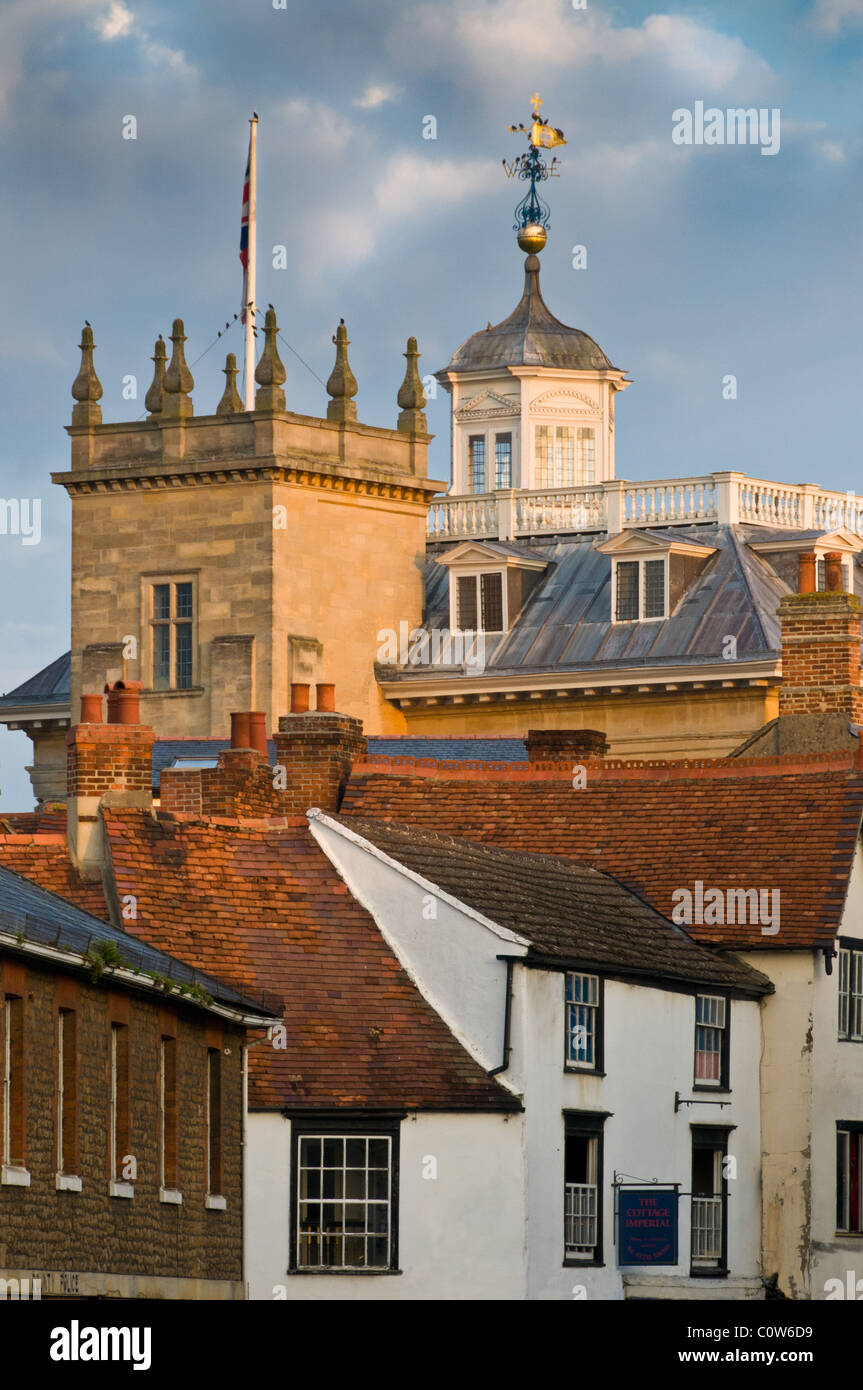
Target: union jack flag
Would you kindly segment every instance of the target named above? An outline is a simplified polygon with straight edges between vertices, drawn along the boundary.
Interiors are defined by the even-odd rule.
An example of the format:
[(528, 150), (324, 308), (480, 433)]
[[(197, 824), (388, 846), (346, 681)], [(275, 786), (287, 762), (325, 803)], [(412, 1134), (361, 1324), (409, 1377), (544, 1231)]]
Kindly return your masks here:
[(248, 252), (250, 197), (250, 174), (251, 140), (250, 135), (250, 146), (244, 181), (241, 222), (241, 231), (239, 256), (243, 270), (242, 304), (241, 309), (241, 321), (245, 325), (248, 296)]

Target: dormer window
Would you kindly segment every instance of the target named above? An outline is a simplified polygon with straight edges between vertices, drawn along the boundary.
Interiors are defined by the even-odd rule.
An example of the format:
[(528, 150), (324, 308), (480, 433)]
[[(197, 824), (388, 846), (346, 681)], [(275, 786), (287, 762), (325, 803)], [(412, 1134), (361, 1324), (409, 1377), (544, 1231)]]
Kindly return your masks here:
[(450, 631), (457, 632), (505, 633), (516, 619), (548, 566), (545, 557), (523, 546), (489, 541), (470, 541), (454, 546), (439, 558), (439, 563), (449, 569), (450, 611)]
[(499, 571), (476, 574), (456, 576), (456, 630), (463, 632), (474, 632), (478, 631), (497, 633), (505, 630), (503, 573)]
[(614, 562), (613, 571), (614, 607), (615, 621), (622, 622), (655, 619), (664, 619), (667, 615), (666, 607), (667, 567), (666, 558), (643, 560), (622, 560)]
[(610, 618), (616, 623), (666, 620), (673, 613), (715, 551), (714, 547), (658, 530), (654, 532), (623, 531), (596, 545), (598, 552), (611, 556), (611, 585)]

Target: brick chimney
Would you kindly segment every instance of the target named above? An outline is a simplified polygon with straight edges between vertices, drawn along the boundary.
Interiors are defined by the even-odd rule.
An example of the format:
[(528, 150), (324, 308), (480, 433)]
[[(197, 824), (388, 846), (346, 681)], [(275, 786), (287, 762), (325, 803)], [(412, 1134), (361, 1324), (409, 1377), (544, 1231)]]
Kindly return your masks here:
[(842, 579), (842, 556), (837, 551), (825, 555), (826, 590), (814, 592), (814, 555), (807, 553), (799, 556), (798, 593), (782, 597), (778, 611), (781, 625), (782, 679), (779, 708), (780, 716), (795, 714), (840, 714), (857, 723), (863, 722), (863, 691), (860, 684), (861, 664), (861, 602), (855, 595), (844, 590)]
[(367, 749), (360, 720), (334, 712), (334, 687), (321, 684), (317, 686), (317, 710), (309, 711), (309, 685), (292, 685), (292, 713), (278, 721), (276, 767), (269, 766), (263, 715), (243, 712), (232, 715), (232, 746), (219, 754), (217, 766), (211, 769), (167, 769), (161, 774), (160, 801), (162, 810), (206, 817), (263, 817), (272, 815), (303, 814), (312, 807), (337, 812), (354, 760)]
[(155, 737), (153, 729), (141, 724), (138, 703), (138, 683), (117, 682), (107, 688), (110, 723), (101, 723), (101, 696), (84, 694), (81, 699), (81, 722), (69, 730), (66, 736), (68, 837), (70, 856), (85, 878), (99, 878), (107, 857), (104, 829), (99, 810), (101, 805), (150, 808), (152, 801), (152, 754)]
[(529, 731), (525, 739), (529, 763), (581, 763), (586, 759), (606, 756), (609, 746), (605, 733), (590, 729), (548, 729)]

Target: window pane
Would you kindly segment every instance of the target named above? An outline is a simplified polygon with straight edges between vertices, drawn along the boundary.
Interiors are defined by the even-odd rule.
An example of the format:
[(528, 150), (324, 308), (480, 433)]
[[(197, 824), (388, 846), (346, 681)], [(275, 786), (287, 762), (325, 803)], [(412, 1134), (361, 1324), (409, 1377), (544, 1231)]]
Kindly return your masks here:
[[(384, 1269), (389, 1261), (390, 1197), (390, 1139), (383, 1137), (348, 1136), (322, 1139), (301, 1137), (299, 1145), (297, 1261), (302, 1267), (362, 1268), (371, 1262)], [(319, 1202), (309, 1199), (319, 1176), (323, 1178), (324, 1200)], [(323, 1160), (323, 1171), (309, 1165), (313, 1161)], [(367, 1187), (377, 1200), (366, 1200)]]
[(502, 579), (502, 574), (482, 574), (481, 579), (482, 611), (482, 627), (484, 631), (498, 632), (503, 630)]
[(573, 485), (574, 477), (574, 433), (572, 427), (559, 425), (556, 429), (554, 469), (554, 486), (569, 487)]
[(457, 580), (457, 604), (456, 621), (459, 631), (476, 631), (478, 626), (477, 591), (477, 581), (475, 576), (459, 576)]
[(552, 452), (551, 431), (550, 427), (538, 424), (535, 428), (536, 486), (541, 489), (552, 486), (551, 478), (552, 468)]
[[(183, 622), (175, 625), (176, 661), (176, 689), (182, 689), (190, 688), (192, 683), (192, 628), (191, 623)], [(167, 632), (168, 628), (162, 629)]]
[(511, 488), (512, 437), (510, 433), (496, 435), (495, 442), (496, 488)]
[(170, 640), (171, 630), (169, 624), (162, 624), (153, 627), (153, 680), (155, 689), (167, 689), (170, 685)]
[(616, 621), (632, 621), (638, 619), (638, 562), (631, 562), (619, 561), (616, 566)]
[(485, 436), (470, 436), (469, 441), (469, 447), (471, 486), (473, 492), (477, 493), (485, 491)]
[(659, 560), (645, 561), (643, 566), (644, 570), (643, 580), (644, 584), (644, 618), (665, 617), (665, 560)]
[(175, 616), (178, 618), (192, 618), (192, 591), (193, 585), (189, 582), (175, 584), (176, 600), (176, 611)]
[(166, 620), (170, 618), (170, 586), (166, 584), (158, 584), (153, 586), (153, 620)]
[(595, 476), (595, 434), (592, 428), (580, 427), (577, 432), (576, 484), (581, 485), (593, 483)]

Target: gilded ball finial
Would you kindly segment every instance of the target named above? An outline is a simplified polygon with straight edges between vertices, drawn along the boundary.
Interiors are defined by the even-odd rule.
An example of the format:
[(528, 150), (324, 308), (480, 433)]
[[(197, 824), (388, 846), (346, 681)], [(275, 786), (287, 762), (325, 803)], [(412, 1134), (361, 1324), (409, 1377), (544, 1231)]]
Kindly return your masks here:
[(519, 230), (517, 240), (520, 249), (529, 254), (538, 254), (545, 246), (547, 239), (547, 233), (544, 227), (537, 222), (530, 222)]

